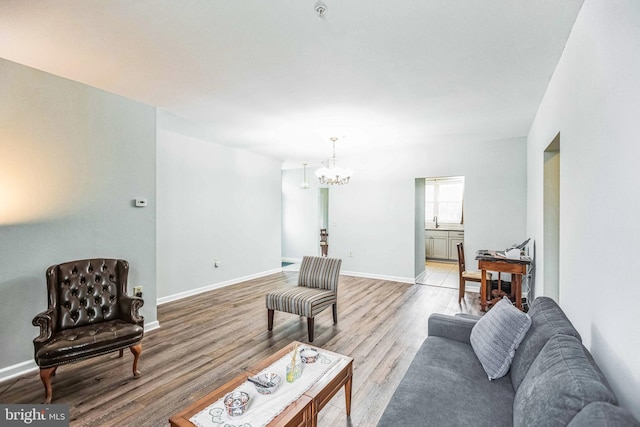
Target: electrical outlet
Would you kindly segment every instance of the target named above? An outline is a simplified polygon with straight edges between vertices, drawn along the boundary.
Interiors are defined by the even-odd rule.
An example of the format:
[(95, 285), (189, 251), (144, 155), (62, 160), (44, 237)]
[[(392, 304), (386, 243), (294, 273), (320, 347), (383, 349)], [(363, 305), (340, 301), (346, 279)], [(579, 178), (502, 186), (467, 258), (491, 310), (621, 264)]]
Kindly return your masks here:
[(142, 297), (143, 290), (143, 286), (135, 286), (133, 289), (134, 296), (138, 297)]
[(353, 257), (353, 252), (351, 251), (349, 251), (349, 257)]
[(220, 267), (221, 262), (220, 261), (217, 257), (214, 261), (214, 265), (216, 268)]

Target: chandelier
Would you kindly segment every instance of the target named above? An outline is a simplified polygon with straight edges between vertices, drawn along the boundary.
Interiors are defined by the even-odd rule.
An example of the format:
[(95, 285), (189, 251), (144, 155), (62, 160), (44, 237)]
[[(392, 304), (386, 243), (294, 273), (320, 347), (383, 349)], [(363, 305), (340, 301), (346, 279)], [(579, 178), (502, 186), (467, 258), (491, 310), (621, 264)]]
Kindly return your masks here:
[(336, 167), (335, 142), (339, 139), (333, 136), (331, 139), (333, 146), (333, 154), (329, 168), (325, 167), (318, 169), (315, 173), (318, 178), (320, 183), (326, 185), (343, 185), (348, 183), (353, 173), (350, 169), (344, 169)]

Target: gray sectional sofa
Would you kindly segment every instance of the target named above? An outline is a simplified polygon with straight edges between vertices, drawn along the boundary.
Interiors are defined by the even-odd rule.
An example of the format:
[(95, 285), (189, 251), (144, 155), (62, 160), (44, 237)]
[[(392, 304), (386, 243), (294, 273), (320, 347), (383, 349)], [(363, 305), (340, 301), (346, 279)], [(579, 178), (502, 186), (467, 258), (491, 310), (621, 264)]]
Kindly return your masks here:
[(429, 318), (428, 335), (388, 404), (378, 426), (627, 426), (640, 427), (640, 423), (626, 410), (618, 406), (618, 402), (606, 379), (581, 341), (580, 336), (559, 306), (551, 299), (541, 296), (533, 302), (528, 313), (531, 317), (531, 326), (516, 351), (509, 372), (503, 377), (490, 382), (470, 343), (471, 331), (478, 319), (471, 316), (450, 316), (435, 314)]

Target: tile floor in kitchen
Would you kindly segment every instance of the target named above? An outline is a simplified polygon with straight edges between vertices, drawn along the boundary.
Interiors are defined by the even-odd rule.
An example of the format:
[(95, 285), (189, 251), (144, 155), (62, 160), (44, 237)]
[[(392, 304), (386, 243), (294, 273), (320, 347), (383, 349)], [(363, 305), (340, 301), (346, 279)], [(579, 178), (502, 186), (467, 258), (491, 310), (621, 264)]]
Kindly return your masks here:
[[(444, 287), (454, 289), (459, 289), (459, 281), (458, 262), (454, 263), (431, 261), (427, 261), (425, 264), (425, 273), (417, 279), (416, 283), (424, 285)], [(467, 282), (466, 287), (468, 291), (479, 291), (479, 286), (471, 282)]]

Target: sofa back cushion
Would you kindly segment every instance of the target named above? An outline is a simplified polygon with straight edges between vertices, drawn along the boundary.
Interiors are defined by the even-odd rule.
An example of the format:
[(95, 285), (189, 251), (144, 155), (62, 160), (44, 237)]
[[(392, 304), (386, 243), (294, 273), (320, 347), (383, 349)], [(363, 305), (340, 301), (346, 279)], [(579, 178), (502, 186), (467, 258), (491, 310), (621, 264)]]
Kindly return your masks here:
[(514, 426), (530, 426), (535, 425), (556, 426), (566, 426), (574, 417), (580, 411), (591, 402), (606, 402), (616, 405), (617, 401), (613, 393), (601, 379), (598, 371), (590, 362), (580, 341), (575, 337), (559, 334), (549, 339), (532, 364), (516, 393), (513, 405)]
[(612, 427), (640, 427), (640, 422), (633, 417), (633, 415), (623, 408), (604, 402), (593, 402), (588, 405), (579, 412), (571, 421), (567, 427), (586, 427), (590, 426), (597, 427), (605, 426)]
[(522, 341), (519, 345), (511, 364), (511, 378), (514, 389), (517, 390), (526, 375), (528, 370), (540, 351), (551, 337), (558, 334), (573, 336), (581, 341), (581, 337), (564, 313), (554, 300), (547, 297), (540, 297), (534, 300), (528, 313), (531, 318), (531, 325), (527, 333)]

